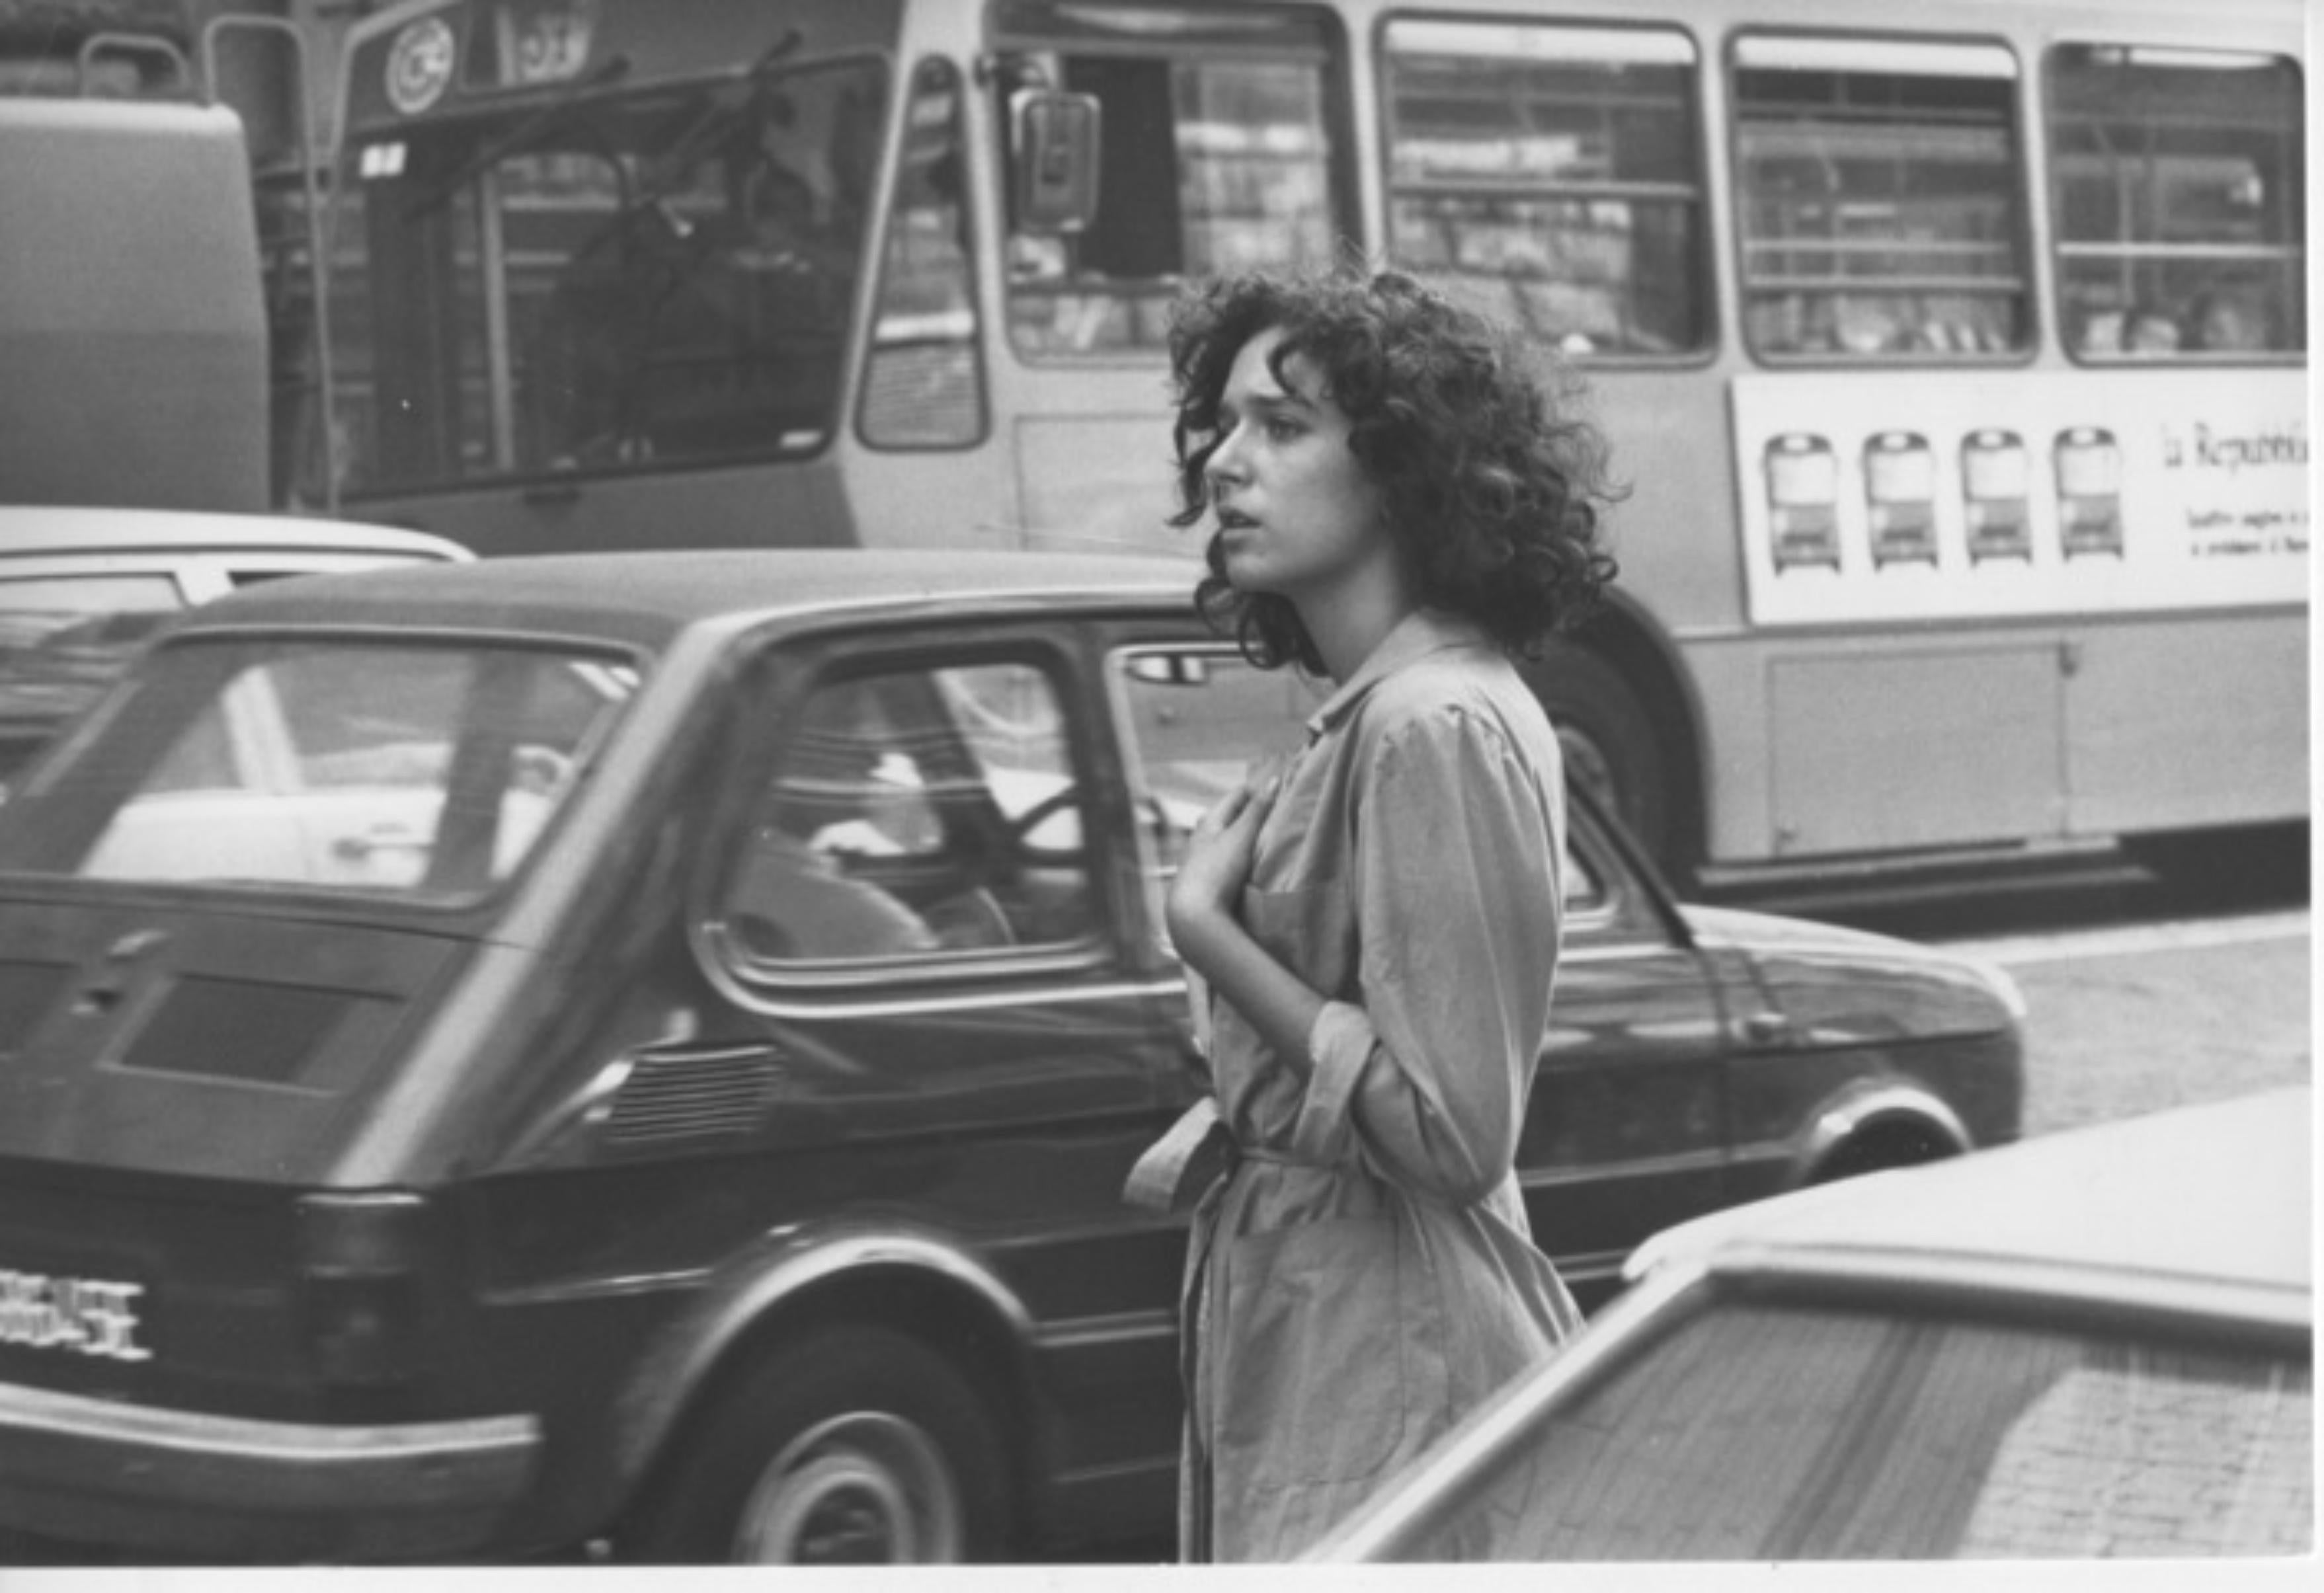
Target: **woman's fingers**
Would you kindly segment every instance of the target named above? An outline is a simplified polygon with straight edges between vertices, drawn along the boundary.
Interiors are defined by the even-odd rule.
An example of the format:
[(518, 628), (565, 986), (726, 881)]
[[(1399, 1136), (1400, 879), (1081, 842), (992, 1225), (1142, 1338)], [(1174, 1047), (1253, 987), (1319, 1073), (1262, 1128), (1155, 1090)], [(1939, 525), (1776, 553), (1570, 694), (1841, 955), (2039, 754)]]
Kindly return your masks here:
[(1238, 794), (1242, 798), (1232, 822), (1246, 822), (1254, 827), (1264, 821), (1279, 793), (1281, 783), (1280, 776), (1269, 779), (1255, 789), (1247, 788)]
[(1239, 787), (1214, 804), (1198, 823), (1197, 833), (1214, 835), (1230, 828), (1248, 806), (1251, 794), (1248, 789)]

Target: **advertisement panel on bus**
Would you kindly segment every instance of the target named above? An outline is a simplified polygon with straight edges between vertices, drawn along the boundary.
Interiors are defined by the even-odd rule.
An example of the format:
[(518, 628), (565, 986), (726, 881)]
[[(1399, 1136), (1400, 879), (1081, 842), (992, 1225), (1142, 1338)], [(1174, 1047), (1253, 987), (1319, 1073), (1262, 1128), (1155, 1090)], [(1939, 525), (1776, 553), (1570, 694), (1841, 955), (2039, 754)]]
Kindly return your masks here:
[(1766, 627), (2301, 603), (2308, 584), (2308, 437), (2301, 385), (2292, 374), (2188, 370), (2169, 384), (2128, 382), (2095, 373), (2013, 374), (2004, 382), (1934, 387), (1907, 374), (1739, 376), (1732, 385), (1736, 457), (1762, 466), (1746, 474), (1740, 505), (1751, 623)]

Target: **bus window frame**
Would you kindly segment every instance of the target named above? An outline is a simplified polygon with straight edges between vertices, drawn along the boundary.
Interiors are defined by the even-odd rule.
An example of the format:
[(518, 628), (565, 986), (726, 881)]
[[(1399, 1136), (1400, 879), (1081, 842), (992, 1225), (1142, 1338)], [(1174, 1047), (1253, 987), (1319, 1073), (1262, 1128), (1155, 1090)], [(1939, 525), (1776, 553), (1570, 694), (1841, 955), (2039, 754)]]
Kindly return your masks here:
[(1718, 270), (1721, 224), (1734, 210), (1732, 191), (1721, 201), (1716, 180), (1717, 156), (1711, 137), (1711, 114), (1707, 75), (1716, 54), (1695, 24), (1668, 20), (1532, 13), (1482, 13), (1458, 8), (1429, 9), (1403, 6), (1383, 12), (1376, 21), (1371, 40), (1378, 142), (1375, 152), (1381, 200), (1382, 252), (1391, 242), (1390, 216), (1397, 191), (1392, 175), (1397, 127), (1387, 32), (1397, 22), (1426, 22), (1562, 31), (1630, 32), (1671, 34), (1684, 38), (1692, 55), (1688, 72), (1693, 124), (1691, 152), (1702, 241), (1690, 267), (1701, 315), (1701, 336), (1693, 347), (1667, 354), (1594, 351), (1561, 353), (1559, 358), (1578, 367), (1642, 371), (1680, 371), (1707, 368), (1721, 359), (1727, 334)]
[[(2026, 60), (2013, 41), (2001, 34), (1852, 29), (1791, 24), (1754, 24), (1729, 29), (1723, 41), (1721, 69), (1728, 158), (1729, 244), (1734, 277), (1738, 346), (1753, 365), (1768, 370), (1867, 371), (1950, 369), (1998, 370), (2028, 368), (2038, 361), (2052, 330), (2043, 287), (2043, 256), (2035, 235), (2036, 184), (2047, 175), (2035, 168)], [(1764, 350), (1751, 338), (1748, 306), (1753, 283), (1748, 270), (1746, 166), (1738, 82), (1744, 42), (1750, 38), (1899, 47), (1960, 46), (1997, 49), (2011, 60), (2011, 241), (2020, 270), (2025, 312), (2024, 336), (2017, 346), (2001, 351), (1886, 350), (1866, 355), (1821, 351), (1789, 353)]]
[[(991, 339), (984, 295), (982, 235), (971, 146), (977, 134), (970, 103), (979, 91), (979, 75), (941, 51), (923, 51), (908, 67), (896, 60), (891, 140), (874, 189), (876, 222), (866, 243), (868, 295), (857, 314), (862, 327), (848, 366), (854, 387), (849, 426), (857, 445), (872, 453), (902, 456), (971, 453), (988, 446), (996, 431), (995, 408), (990, 373)], [(920, 91), (920, 78), (936, 63), (950, 72), (954, 103), (951, 117), (959, 169), (959, 193), (971, 332), (967, 343), (973, 356), (978, 423), (973, 436), (957, 443), (902, 445), (874, 440), (865, 425), (878, 319), (888, 283), (890, 239), (896, 226), (912, 104)]]
[[(1170, 61), (1185, 60), (1314, 61), (1322, 90), (1321, 122), (1324, 138), (1324, 176), (1335, 256), (1360, 245), (1365, 233), (1351, 40), (1342, 7), (1324, 0), (1260, 0), (1259, 10), (1308, 16), (1316, 23), (1320, 43), (1313, 47), (1271, 46), (1249, 57), (1225, 53), (1225, 46), (1203, 40), (1189, 47), (1166, 35), (1129, 42), (1008, 31), (1001, 15), (1022, 0), (983, 0), (982, 41), (988, 60), (1043, 54)], [(999, 245), (998, 298), (1003, 316), (991, 342), (1026, 370), (1146, 369), (1162, 351), (1150, 344), (1064, 351), (1029, 346), (1017, 336), (1012, 310), (1016, 287), (1006, 264), (1014, 231), (1009, 188), (1014, 152), (1009, 144), (1006, 115), (988, 98), (993, 138), (991, 170), (985, 194)], [(1232, 15), (1240, 8), (1213, 0), (1148, 0), (1143, 8), (1186, 15)], [(1210, 273), (1182, 273), (1176, 278), (1145, 279), (1151, 285), (1172, 283), (1173, 299)], [(975, 77), (990, 96), (1001, 76), (980, 70)]]
[[(2107, 372), (2306, 368), (2309, 351), (2305, 346), (2255, 350), (2177, 349), (2162, 357), (2142, 358), (2123, 353), (2092, 357), (2068, 332), (2065, 300), (2068, 246), (2061, 224), (2060, 188), (2054, 182), (2053, 84), (2061, 54), (2070, 50), (2111, 48), (2246, 57), (2289, 69), (2294, 81), (2293, 103), (2302, 113), (2290, 146), (2301, 156), (2309, 150), (2310, 133), (2305, 114), (2309, 104), (2306, 63), (2301, 57), (2267, 45), (2190, 49), (2181, 43), (2108, 35), (2070, 33), (2050, 38), (2043, 45), (2041, 69), (2044, 198), (2048, 207), (2050, 309), (2061, 352), (2078, 369)], [(2296, 286), (2304, 294), (2310, 281), (2306, 188), (2311, 174), (2302, 171), (2303, 182), (2292, 186), (2299, 223), (2299, 243), (2283, 249), (2284, 257), (2297, 265)], [(2304, 329), (2312, 342), (2312, 324)]]

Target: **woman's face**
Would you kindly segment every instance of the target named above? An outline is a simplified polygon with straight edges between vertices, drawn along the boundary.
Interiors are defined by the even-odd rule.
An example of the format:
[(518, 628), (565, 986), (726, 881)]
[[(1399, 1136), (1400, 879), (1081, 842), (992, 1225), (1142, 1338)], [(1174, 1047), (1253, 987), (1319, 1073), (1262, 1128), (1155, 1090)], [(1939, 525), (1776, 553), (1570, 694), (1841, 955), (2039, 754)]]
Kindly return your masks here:
[(1255, 336), (1238, 353), (1222, 391), (1220, 410), (1221, 440), (1205, 465), (1227, 578), (1239, 592), (1273, 594), (1295, 600), (1323, 596), (1374, 561), (1397, 556), (1380, 512), (1378, 493), (1348, 446), (1351, 422), (1325, 391), (1321, 373), (1302, 355), (1288, 358), (1279, 381), (1268, 363), (1283, 335), (1270, 328)]

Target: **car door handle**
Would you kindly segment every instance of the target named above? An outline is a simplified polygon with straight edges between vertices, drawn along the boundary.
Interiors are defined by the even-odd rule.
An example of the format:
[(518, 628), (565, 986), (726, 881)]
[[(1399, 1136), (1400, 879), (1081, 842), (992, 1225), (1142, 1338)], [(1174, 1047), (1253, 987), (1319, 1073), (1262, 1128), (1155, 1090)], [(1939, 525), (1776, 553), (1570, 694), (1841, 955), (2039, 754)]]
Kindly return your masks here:
[(1790, 1039), (1794, 1032), (1791, 1019), (1780, 1011), (1764, 1010), (1743, 1017), (1738, 1026), (1740, 1037), (1748, 1045), (1765, 1046), (1781, 1044)]
[(406, 828), (393, 825), (380, 825), (360, 834), (343, 835), (332, 842), (332, 852), (339, 859), (353, 861), (364, 861), (377, 852), (401, 850), (426, 851), (432, 843)]

